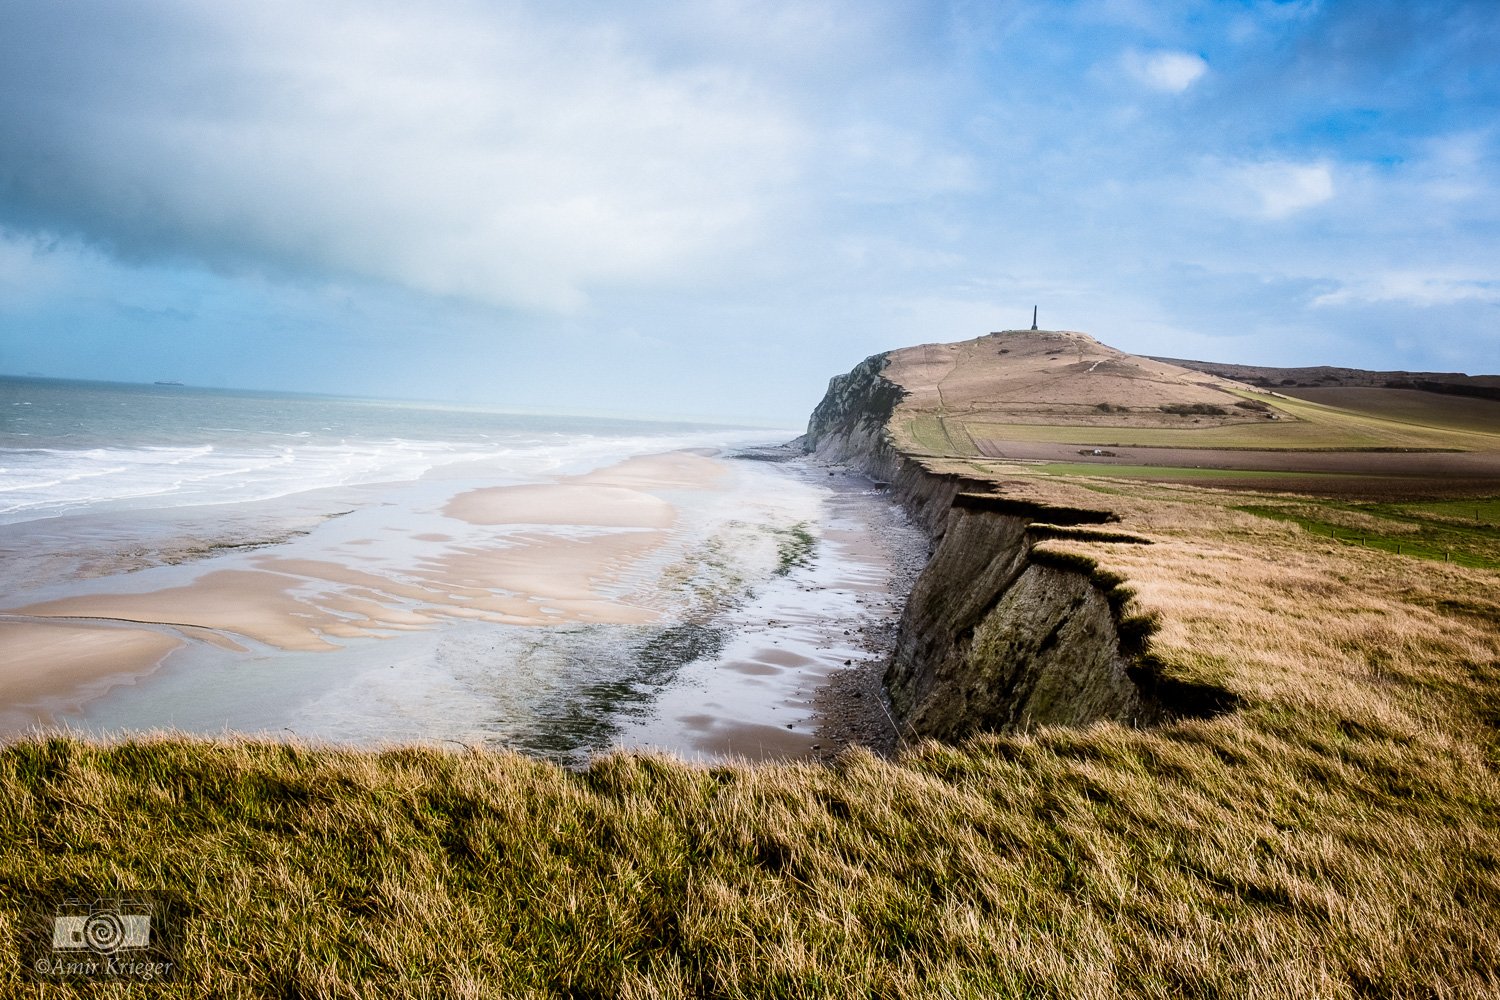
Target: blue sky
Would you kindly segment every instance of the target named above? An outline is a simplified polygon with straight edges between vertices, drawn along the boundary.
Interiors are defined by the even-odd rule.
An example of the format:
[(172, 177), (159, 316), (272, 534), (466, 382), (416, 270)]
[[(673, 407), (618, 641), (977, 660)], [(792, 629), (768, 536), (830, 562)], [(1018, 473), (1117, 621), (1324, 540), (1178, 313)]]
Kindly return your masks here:
[(509, 407), (801, 423), (831, 376), (878, 350), (1026, 325), (1037, 302), (1044, 327), (1084, 331), (1129, 352), (1251, 363), (1500, 373), (1500, 3), (1481, 2), (839, 2), (280, 2), (204, 4), (195, 0), (9, 0), (0, 10), (0, 372), (484, 402)]

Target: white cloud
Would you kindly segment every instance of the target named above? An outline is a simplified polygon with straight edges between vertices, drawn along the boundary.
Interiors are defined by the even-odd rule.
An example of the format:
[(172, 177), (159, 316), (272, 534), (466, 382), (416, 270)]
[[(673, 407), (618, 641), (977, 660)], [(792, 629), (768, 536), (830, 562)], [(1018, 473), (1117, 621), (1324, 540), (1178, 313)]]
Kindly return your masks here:
[(1230, 178), (1241, 191), (1250, 195), (1253, 200), (1255, 214), (1271, 219), (1280, 219), (1331, 200), (1336, 195), (1332, 167), (1325, 162), (1301, 163), (1280, 161), (1243, 164), (1230, 169)]
[(1418, 306), (1441, 306), (1464, 302), (1500, 303), (1500, 282), (1491, 278), (1475, 278), (1393, 271), (1365, 279), (1344, 283), (1334, 291), (1321, 295), (1312, 300), (1312, 305), (1321, 307), (1388, 302), (1396, 302)]
[(1146, 53), (1133, 50), (1124, 54), (1123, 63), (1126, 72), (1140, 83), (1151, 89), (1167, 93), (1183, 93), (1208, 72), (1208, 64), (1204, 59), (1193, 53), (1173, 51), (1161, 51)]

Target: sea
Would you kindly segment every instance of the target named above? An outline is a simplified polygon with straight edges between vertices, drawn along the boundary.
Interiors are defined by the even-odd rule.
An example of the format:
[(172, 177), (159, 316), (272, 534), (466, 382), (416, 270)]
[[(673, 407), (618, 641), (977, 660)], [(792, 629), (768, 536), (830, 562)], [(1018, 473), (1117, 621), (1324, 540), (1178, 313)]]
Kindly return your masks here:
[(440, 467), (485, 461), (502, 480), (530, 481), (547, 474), (584, 470), (620, 457), (694, 447), (720, 448), (785, 440), (797, 431), (566, 416), (517, 414), (464, 406), (172, 386), (0, 377), (0, 525), (70, 514), (202, 506), (270, 500), (322, 488), (416, 479)]
[(653, 590), (659, 619), (651, 623), (520, 625), (462, 617), (374, 638), (332, 638), (324, 651), (278, 649), (246, 640), (209, 642), (195, 629), (166, 629), (183, 644), (152, 669), (108, 678), (78, 697), (38, 709), (34, 724), (100, 735), (160, 731), (216, 735), (236, 733), (364, 746), (412, 742), (507, 748), (577, 764), (611, 748), (650, 747), (704, 760), (806, 756), (825, 744), (818, 694), (838, 668), (869, 662), (878, 652), (867, 636), (889, 632), (914, 552), (926, 542), (872, 483), (776, 449), (799, 430), (519, 413), (470, 406), (202, 388), (4, 377), (0, 386), (0, 621), (26, 619), (17, 609), (81, 594), (147, 593), (183, 586), (207, 571), (249, 569), (265, 558), (317, 560), (388, 551), (390, 565), (418, 566), (437, 558), (410, 539), (447, 537), (430, 530), (443, 501), (467, 490), (555, 482), (632, 458), (687, 450), (722, 462), (727, 473), (719, 489), (672, 494), (680, 513), (664, 551), (628, 573), (628, 586)]

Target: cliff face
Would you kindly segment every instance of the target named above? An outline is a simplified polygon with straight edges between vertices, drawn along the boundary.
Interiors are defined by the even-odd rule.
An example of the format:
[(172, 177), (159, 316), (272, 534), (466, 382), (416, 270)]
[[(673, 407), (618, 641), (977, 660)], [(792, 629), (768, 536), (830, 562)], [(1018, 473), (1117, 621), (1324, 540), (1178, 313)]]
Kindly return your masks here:
[(943, 537), (909, 598), (886, 679), (892, 703), (912, 735), (952, 740), (976, 731), (1024, 729), (1034, 724), (1083, 724), (1102, 719), (1131, 723), (1154, 721), (1162, 710), (1132, 679), (1133, 660), (1120, 635), (1116, 581), (1100, 580), (1090, 565), (1057, 564), (1034, 551), (1036, 516), (1071, 524), (1107, 521), (1107, 512), (1028, 507), (991, 496), (960, 494), (950, 509)]
[(886, 680), (893, 706), (909, 736), (955, 739), (976, 731), (1023, 729), (1034, 724), (1083, 724), (1102, 719), (1142, 725), (1176, 713), (1175, 698), (1138, 656), (1144, 635), (1141, 620), (1122, 620), (1120, 608), (1129, 592), (1097, 572), (1089, 561), (1034, 548), (1050, 527), (1101, 523), (1116, 519), (1109, 512), (1048, 507), (988, 494), (990, 483), (933, 473), (891, 444), (886, 425), (902, 397), (902, 389), (882, 376), (886, 355), (876, 355), (833, 381), (813, 415), (801, 446), (821, 459), (849, 464), (891, 487), (892, 494), (928, 531), (935, 547), (907, 602)]
[(911, 515), (935, 537), (941, 534), (947, 511), (961, 484), (955, 477), (935, 477), (894, 447), (888, 436), (887, 425), (906, 392), (881, 374), (888, 363), (888, 353), (870, 356), (845, 375), (833, 376), (825, 395), (811, 415), (807, 431), (796, 443), (819, 459), (851, 465), (877, 481), (891, 485), (892, 493)]
[(900, 457), (887, 443), (885, 428), (904, 392), (880, 374), (888, 362), (888, 354), (877, 354), (866, 359), (846, 374), (833, 377), (823, 398), (811, 414), (807, 432), (800, 441), (803, 447), (820, 459), (857, 465), (875, 478), (888, 481), (899, 472)]

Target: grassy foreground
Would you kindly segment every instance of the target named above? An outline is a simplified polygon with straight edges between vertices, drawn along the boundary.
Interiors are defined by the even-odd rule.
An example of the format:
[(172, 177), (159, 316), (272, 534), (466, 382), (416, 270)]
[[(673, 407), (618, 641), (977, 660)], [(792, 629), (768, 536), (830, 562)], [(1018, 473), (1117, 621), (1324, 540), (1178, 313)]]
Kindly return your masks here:
[[(19, 913), (36, 894), (90, 896), (129, 890), (174, 890), (188, 906), (181, 982), (157, 987), (80, 986), (82, 995), (337, 997), (1500, 997), (1500, 573), (1346, 545), (1287, 521), (1232, 509), (1249, 498), (1219, 491), (1122, 482), (1108, 496), (1127, 531), (1153, 539), (1149, 547), (1065, 537), (1046, 542), (1129, 578), (1139, 612), (1160, 616), (1151, 651), (1174, 672), (1223, 685), (1242, 699), (1231, 714), (1143, 731), (1108, 724), (911, 747), (894, 763), (853, 751), (834, 765), (692, 768), (662, 757), (616, 754), (579, 773), (514, 755), (400, 748), (382, 753), (157, 737), (103, 746), (58, 737), (0, 747), (0, 996), (74, 995), (30, 980), (16, 951)], [(1035, 480), (1012, 488), (1062, 502), (1099, 495), (1062, 480)]]

